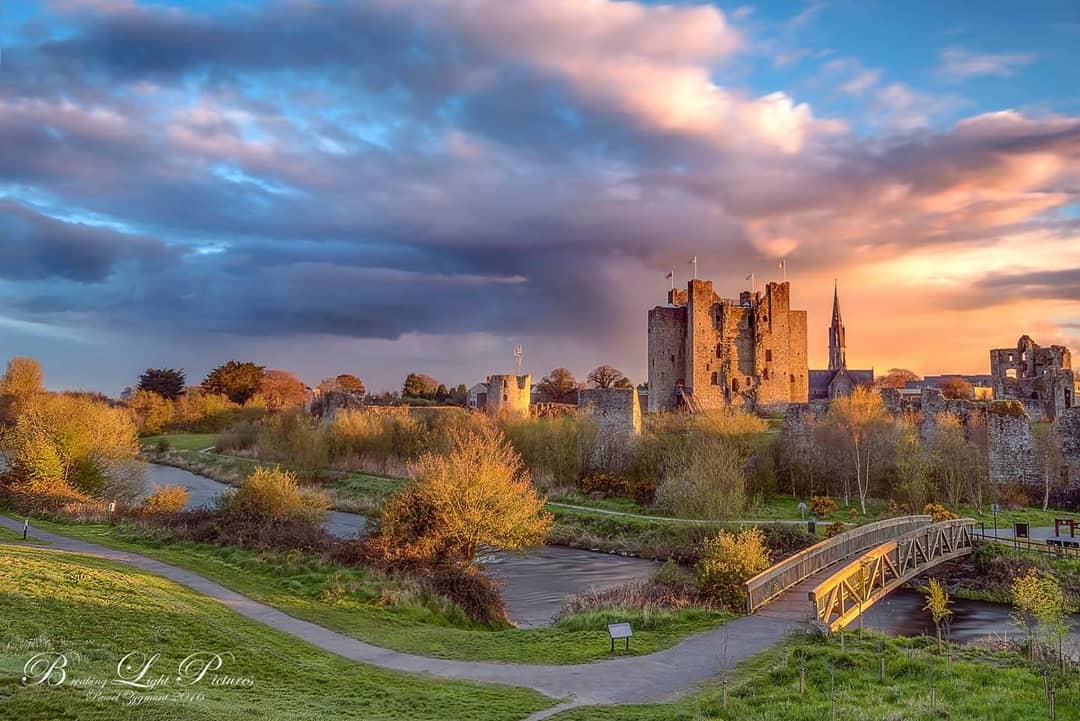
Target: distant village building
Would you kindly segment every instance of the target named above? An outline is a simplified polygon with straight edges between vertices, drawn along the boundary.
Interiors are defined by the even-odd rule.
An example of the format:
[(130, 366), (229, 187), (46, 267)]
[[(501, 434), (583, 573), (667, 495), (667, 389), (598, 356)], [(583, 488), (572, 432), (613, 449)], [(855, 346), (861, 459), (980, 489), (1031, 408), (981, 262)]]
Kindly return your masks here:
[(697, 411), (736, 405), (760, 408), (808, 401), (806, 311), (790, 309), (790, 287), (788, 282), (766, 284), (764, 292), (742, 292), (738, 299), (721, 298), (714, 292), (712, 282), (692, 279), (685, 290), (670, 289), (667, 304), (653, 308), (648, 314), (648, 411), (655, 412), (685, 407)]
[(481, 410), (493, 415), (504, 413), (516, 415), (528, 415), (530, 411), (532, 388), (530, 374), (518, 375), (506, 374), (489, 375), (486, 382), (476, 384), (467, 391), (467, 407), (473, 410)]
[(874, 369), (862, 370), (849, 370), (846, 365), (846, 332), (841, 315), (838, 297), (838, 289), (834, 284), (834, 299), (831, 324), (829, 330), (829, 366), (827, 370), (809, 370), (809, 400), (818, 400), (849, 396), (857, 386), (872, 386), (874, 382)]
[(1027, 335), (1022, 335), (1015, 348), (994, 349), (989, 352), (994, 399), (999, 400), (1016, 400), (1021, 402), (1030, 416), (1036, 421), (1043, 420), (1052, 421), (1068, 409), (1076, 405), (1077, 394), (1080, 390), (1075, 372), (1071, 369), (1071, 354), (1068, 348), (1058, 345), (1040, 347)]
[(918, 396), (923, 388), (940, 388), (943, 383), (952, 379), (959, 378), (970, 384), (972, 388), (972, 400), (985, 401), (993, 400), (993, 387), (992, 376), (983, 374), (970, 374), (954, 373), (956, 374), (929, 375), (919, 380), (907, 381), (901, 393), (906, 396)]

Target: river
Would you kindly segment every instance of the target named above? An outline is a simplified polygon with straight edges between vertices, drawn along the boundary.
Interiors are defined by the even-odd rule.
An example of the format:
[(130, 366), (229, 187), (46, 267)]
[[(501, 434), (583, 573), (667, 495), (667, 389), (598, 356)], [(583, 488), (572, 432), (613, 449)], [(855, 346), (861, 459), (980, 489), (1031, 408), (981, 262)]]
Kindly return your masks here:
[[(500, 582), (509, 617), (521, 628), (549, 625), (568, 596), (648, 578), (659, 567), (659, 563), (636, 558), (551, 546), (546, 546), (526, 554), (494, 553), (484, 555), (480, 560), (485, 572)], [(163, 485), (182, 485), (190, 490), (188, 509), (208, 505), (216, 495), (230, 487), (225, 484), (172, 466), (147, 464), (146, 481)], [(367, 519), (360, 514), (331, 511), (322, 525), (332, 534), (342, 537), (353, 537), (366, 531)]]
[[(510, 618), (519, 626), (525, 628), (549, 625), (568, 596), (648, 578), (660, 565), (653, 561), (554, 546), (546, 546), (527, 554), (493, 553), (484, 555), (480, 560), (485, 572), (500, 582)], [(1011, 607), (1004, 605), (956, 599), (952, 605), (953, 615), (948, 629), (949, 637), (955, 642), (968, 643), (989, 637), (1012, 638), (1021, 632), (1010, 620)], [(925, 601), (920, 593), (902, 589), (891, 594), (867, 611), (864, 618), (865, 627), (898, 636), (933, 634), (933, 625), (923, 607)], [(229, 486), (188, 471), (164, 465), (148, 464), (146, 475), (148, 481), (159, 484), (182, 485), (190, 490), (189, 509), (205, 505)], [(353, 537), (366, 531), (367, 519), (360, 514), (332, 511), (327, 516), (323, 526), (332, 534), (342, 537)], [(1080, 634), (1074, 631), (1069, 641), (1080, 650)], [(1073, 627), (1080, 630), (1080, 614), (1073, 617)]]

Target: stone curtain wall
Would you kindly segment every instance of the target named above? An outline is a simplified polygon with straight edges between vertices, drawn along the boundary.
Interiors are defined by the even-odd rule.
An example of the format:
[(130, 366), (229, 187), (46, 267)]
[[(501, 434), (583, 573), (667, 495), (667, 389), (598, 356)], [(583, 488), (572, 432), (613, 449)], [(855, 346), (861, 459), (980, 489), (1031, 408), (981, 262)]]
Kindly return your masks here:
[(1039, 485), (1042, 480), (1040, 465), (1036, 454), (1030, 419), (1020, 402), (1014, 401), (996, 401), (991, 404), (987, 414), (987, 427), (989, 451), (989, 474), (991, 483), (1017, 483), (1025, 485)]
[(579, 409), (589, 414), (596, 428), (596, 439), (590, 464), (595, 468), (622, 468), (633, 451), (634, 440), (640, 434), (642, 421), (637, 391), (633, 388), (606, 388), (602, 389), (587, 389), (579, 391)]
[(1068, 469), (1069, 485), (1074, 486), (1080, 485), (1080, 407), (1072, 407), (1058, 416), (1055, 425), (1061, 437), (1063, 455)]

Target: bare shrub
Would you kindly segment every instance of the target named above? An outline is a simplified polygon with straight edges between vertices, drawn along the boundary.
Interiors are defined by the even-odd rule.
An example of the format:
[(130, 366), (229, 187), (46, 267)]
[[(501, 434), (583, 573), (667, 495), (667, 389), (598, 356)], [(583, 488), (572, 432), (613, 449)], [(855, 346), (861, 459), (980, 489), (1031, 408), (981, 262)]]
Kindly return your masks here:
[(685, 460), (666, 476), (657, 487), (656, 502), (658, 507), (679, 517), (719, 520), (727, 520), (740, 514), (745, 505), (745, 478), (743, 470), (745, 459), (736, 447), (724, 440), (713, 438), (699, 438), (692, 446)]
[(255, 470), (238, 489), (228, 491), (218, 498), (218, 507), (224, 519), (231, 521), (269, 522), (278, 519), (292, 520), (314, 524), (319, 523), (329, 506), (328, 496), (320, 490), (301, 488), (292, 473), (283, 470), (260, 467)]

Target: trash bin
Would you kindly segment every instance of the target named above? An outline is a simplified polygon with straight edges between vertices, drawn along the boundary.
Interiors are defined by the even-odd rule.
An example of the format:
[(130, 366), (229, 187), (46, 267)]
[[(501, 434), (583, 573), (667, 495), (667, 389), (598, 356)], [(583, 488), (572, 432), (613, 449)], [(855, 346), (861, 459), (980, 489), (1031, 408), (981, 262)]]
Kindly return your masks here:
[(812, 535), (816, 535), (816, 519), (812, 516), (807, 522), (807, 531)]

